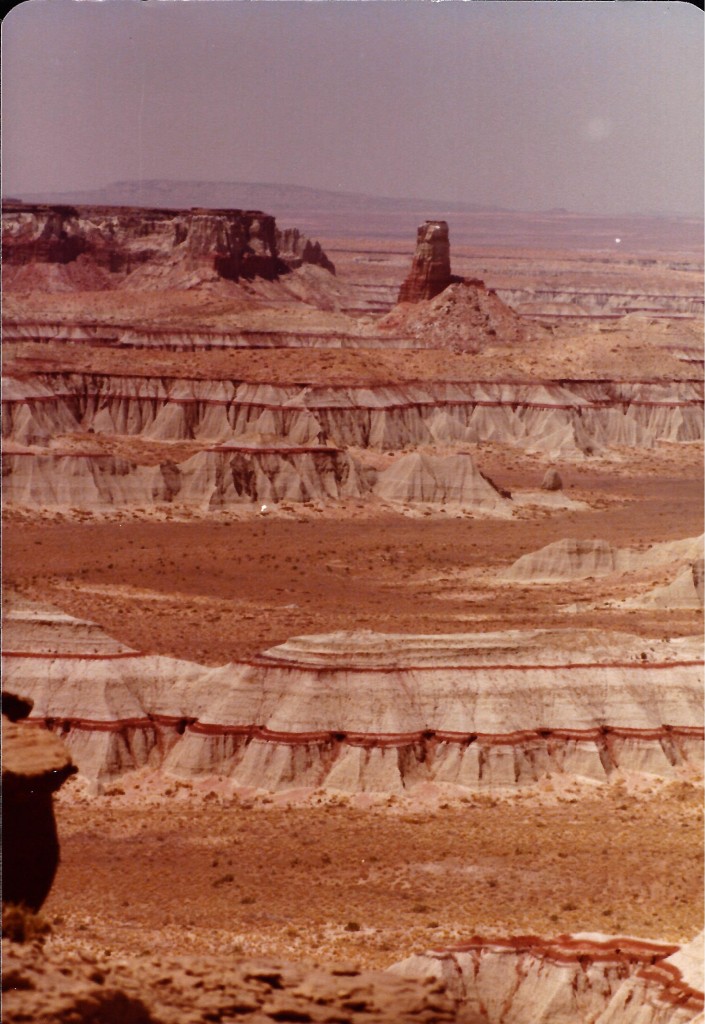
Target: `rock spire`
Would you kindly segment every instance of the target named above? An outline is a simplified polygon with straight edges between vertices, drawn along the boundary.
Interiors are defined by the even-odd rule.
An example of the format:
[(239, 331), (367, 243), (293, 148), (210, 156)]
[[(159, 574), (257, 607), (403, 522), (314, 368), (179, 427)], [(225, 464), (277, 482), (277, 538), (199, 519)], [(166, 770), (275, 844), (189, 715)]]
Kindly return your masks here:
[(401, 287), (398, 298), (398, 302), (415, 302), (433, 298), (445, 289), (453, 279), (450, 272), (450, 251), (448, 225), (446, 221), (427, 220), (418, 228), (416, 249), (413, 259), (411, 270)]

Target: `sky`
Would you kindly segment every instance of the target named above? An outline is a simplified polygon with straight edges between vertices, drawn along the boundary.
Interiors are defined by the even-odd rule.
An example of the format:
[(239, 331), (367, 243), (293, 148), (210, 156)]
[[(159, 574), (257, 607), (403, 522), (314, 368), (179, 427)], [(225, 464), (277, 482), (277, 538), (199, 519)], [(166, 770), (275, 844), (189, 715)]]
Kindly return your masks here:
[(588, 213), (658, 212), (703, 215), (703, 14), (688, 2), (646, 0), (527, 2), (517, 0), (29, 0), (13, 9), (2, 24), (3, 194), (93, 189), (117, 180), (161, 179), (282, 183), (392, 197), (432, 198), (526, 210), (563, 208)]

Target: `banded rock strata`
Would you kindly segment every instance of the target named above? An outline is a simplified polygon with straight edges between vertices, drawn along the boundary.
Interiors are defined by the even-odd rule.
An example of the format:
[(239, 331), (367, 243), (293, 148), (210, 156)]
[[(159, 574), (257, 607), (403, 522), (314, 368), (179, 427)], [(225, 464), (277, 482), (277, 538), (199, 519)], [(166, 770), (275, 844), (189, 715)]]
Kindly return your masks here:
[(627, 635), (565, 630), (407, 637), (367, 632), (296, 638), (251, 660), (213, 668), (129, 650), (90, 624), (32, 606), (20, 606), (6, 616), (6, 684), (27, 693), (34, 702), (32, 721), (60, 732), (84, 776), (97, 784), (142, 767), (192, 779), (226, 779), (234, 786), (276, 791), (323, 788), (334, 791), (401, 794), (430, 786), (439, 792), (516, 789), (557, 773), (604, 782), (618, 772), (645, 772), (659, 777), (698, 772), (702, 757), (702, 660), (698, 638), (653, 642)]
[(649, 447), (658, 441), (687, 442), (703, 439), (703, 384), (697, 380), (674, 383), (626, 381), (483, 381), (394, 384), (366, 386), (268, 385), (234, 381), (59, 373), (6, 377), (3, 383), (3, 438), (27, 445), (45, 442), (60, 434), (85, 432), (135, 436), (171, 441), (187, 439), (230, 441), (249, 433), (268, 434), (296, 445), (329, 439), (337, 446), (393, 450), (431, 443), (495, 441), (537, 451), (593, 452), (611, 445)]
[(704, 305), (703, 296), (691, 293), (675, 294), (629, 291), (598, 291), (552, 288), (497, 288), (497, 295), (516, 311), (526, 316), (593, 318), (615, 318), (634, 313), (641, 313), (650, 317), (687, 318), (702, 317)]
[(359, 465), (347, 453), (330, 446), (294, 446), (245, 443), (206, 449), (178, 464), (170, 460), (156, 465), (145, 465), (110, 455), (24, 451), (3, 456), (5, 506), (27, 509), (77, 509), (99, 511), (172, 506), (181, 510), (216, 510), (241, 506), (256, 506), (375, 497), (389, 504), (471, 510), (473, 514), (501, 517), (511, 516), (511, 499), (479, 471), (468, 453), (441, 456), (410, 452), (382, 471)]
[[(609, 457), (613, 446), (651, 447), (659, 442), (688, 443), (703, 438), (702, 385), (694, 381), (674, 385), (632, 382), (446, 382), (380, 386), (277, 386), (228, 381), (60, 373), (6, 378), (3, 391), (4, 485), (6, 503), (24, 507), (53, 506), (105, 509), (175, 501), (208, 509), (238, 502), (333, 500), (371, 495), (395, 502), (451, 504), (504, 514), (507, 494), (483, 479), (468, 452), (439, 455), (423, 447), (501, 443), (544, 454), (580, 459), (599, 453)], [(99, 445), (102, 440), (133, 438), (164, 445), (162, 457), (140, 458), (139, 449), (117, 455)], [(422, 450), (399, 457), (383, 469), (360, 457), (363, 452), (399, 452), (411, 446)], [(177, 456), (169, 448), (175, 442), (194, 442)]]
[(532, 936), (489, 938), (478, 937), (451, 949), (413, 956), (390, 968), (403, 977), (444, 982), (460, 1007), (488, 1024), (683, 1024), (703, 1022), (703, 934), (681, 947), (631, 937), (587, 934), (565, 935), (550, 940)]

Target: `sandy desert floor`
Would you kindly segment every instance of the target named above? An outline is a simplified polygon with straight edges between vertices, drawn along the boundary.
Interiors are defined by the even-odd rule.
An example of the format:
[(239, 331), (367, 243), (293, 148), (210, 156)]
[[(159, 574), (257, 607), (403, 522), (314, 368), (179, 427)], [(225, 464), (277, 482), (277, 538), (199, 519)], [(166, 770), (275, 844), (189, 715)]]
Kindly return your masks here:
[(451, 945), (476, 934), (553, 934), (582, 931), (653, 936), (678, 942), (696, 933), (702, 920), (702, 805), (697, 787), (676, 782), (633, 794), (620, 787), (603, 796), (577, 784), (562, 793), (504, 799), (477, 797), (432, 809), (402, 807), (394, 797), (377, 809), (352, 808), (345, 799), (312, 807), (202, 795), (179, 782), (162, 790), (162, 800), (151, 799), (149, 779), (131, 784), (115, 784), (106, 795), (91, 801), (70, 798), (71, 782), (58, 804), (64, 862), (44, 912), (64, 942), (88, 950), (135, 954), (179, 948), (190, 953), (266, 953), (289, 958), (352, 962), (363, 967), (387, 967), (405, 953)]
[[(106, 524), (89, 515), (80, 522), (8, 521), (4, 549), (5, 581), (33, 599), (51, 602), (78, 617), (94, 620), (110, 634), (138, 650), (217, 664), (256, 654), (294, 635), (364, 628), (390, 632), (464, 633), (480, 623), (483, 630), (570, 625), (620, 630), (658, 636), (698, 633), (703, 613), (693, 610), (607, 608), (607, 601), (630, 597), (632, 580), (585, 580), (539, 587), (498, 587), (496, 576), (522, 554), (564, 537), (603, 538), (618, 547), (645, 547), (650, 543), (698, 535), (702, 521), (701, 480), (667, 476), (626, 478), (579, 468), (565, 474), (570, 496), (592, 502), (588, 508), (505, 521), (437, 515), (409, 518), (352, 504), (336, 512), (302, 508), (260, 519), (209, 516), (193, 522), (133, 521), (128, 515)], [(540, 465), (531, 470), (525, 465), (504, 467), (502, 481), (540, 481)], [(646, 582), (656, 585), (664, 578), (654, 569)]]

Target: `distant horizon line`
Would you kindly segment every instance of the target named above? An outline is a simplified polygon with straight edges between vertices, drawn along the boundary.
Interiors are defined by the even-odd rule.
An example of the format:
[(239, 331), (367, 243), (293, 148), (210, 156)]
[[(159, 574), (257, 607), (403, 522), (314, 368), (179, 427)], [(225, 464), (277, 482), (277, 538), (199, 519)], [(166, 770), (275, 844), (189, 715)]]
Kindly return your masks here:
[[(705, 211), (699, 212), (652, 210), (634, 210), (615, 212), (589, 212), (558, 205), (531, 209), (505, 206), (494, 203), (480, 203), (453, 199), (410, 196), (392, 196), (280, 182), (192, 178), (128, 178), (115, 180), (99, 186), (83, 186), (78, 188), (62, 189), (58, 188), (26, 191), (27, 201), (23, 197), (23, 190), (11, 189), (2, 192), (2, 201), (14, 200), (31, 202), (54, 201), (49, 197), (97, 193), (119, 188), (138, 189), (142, 187), (179, 186), (213, 187), (240, 187), (289, 190), (310, 195), (329, 195), (338, 199), (367, 200), (383, 203), (434, 205), (455, 209), (459, 212), (489, 212), (519, 214), (563, 214), (581, 217), (656, 217), (701, 220), (705, 219)], [(141, 205), (138, 203), (95, 203), (95, 205)], [(86, 203), (76, 205), (94, 205)]]

